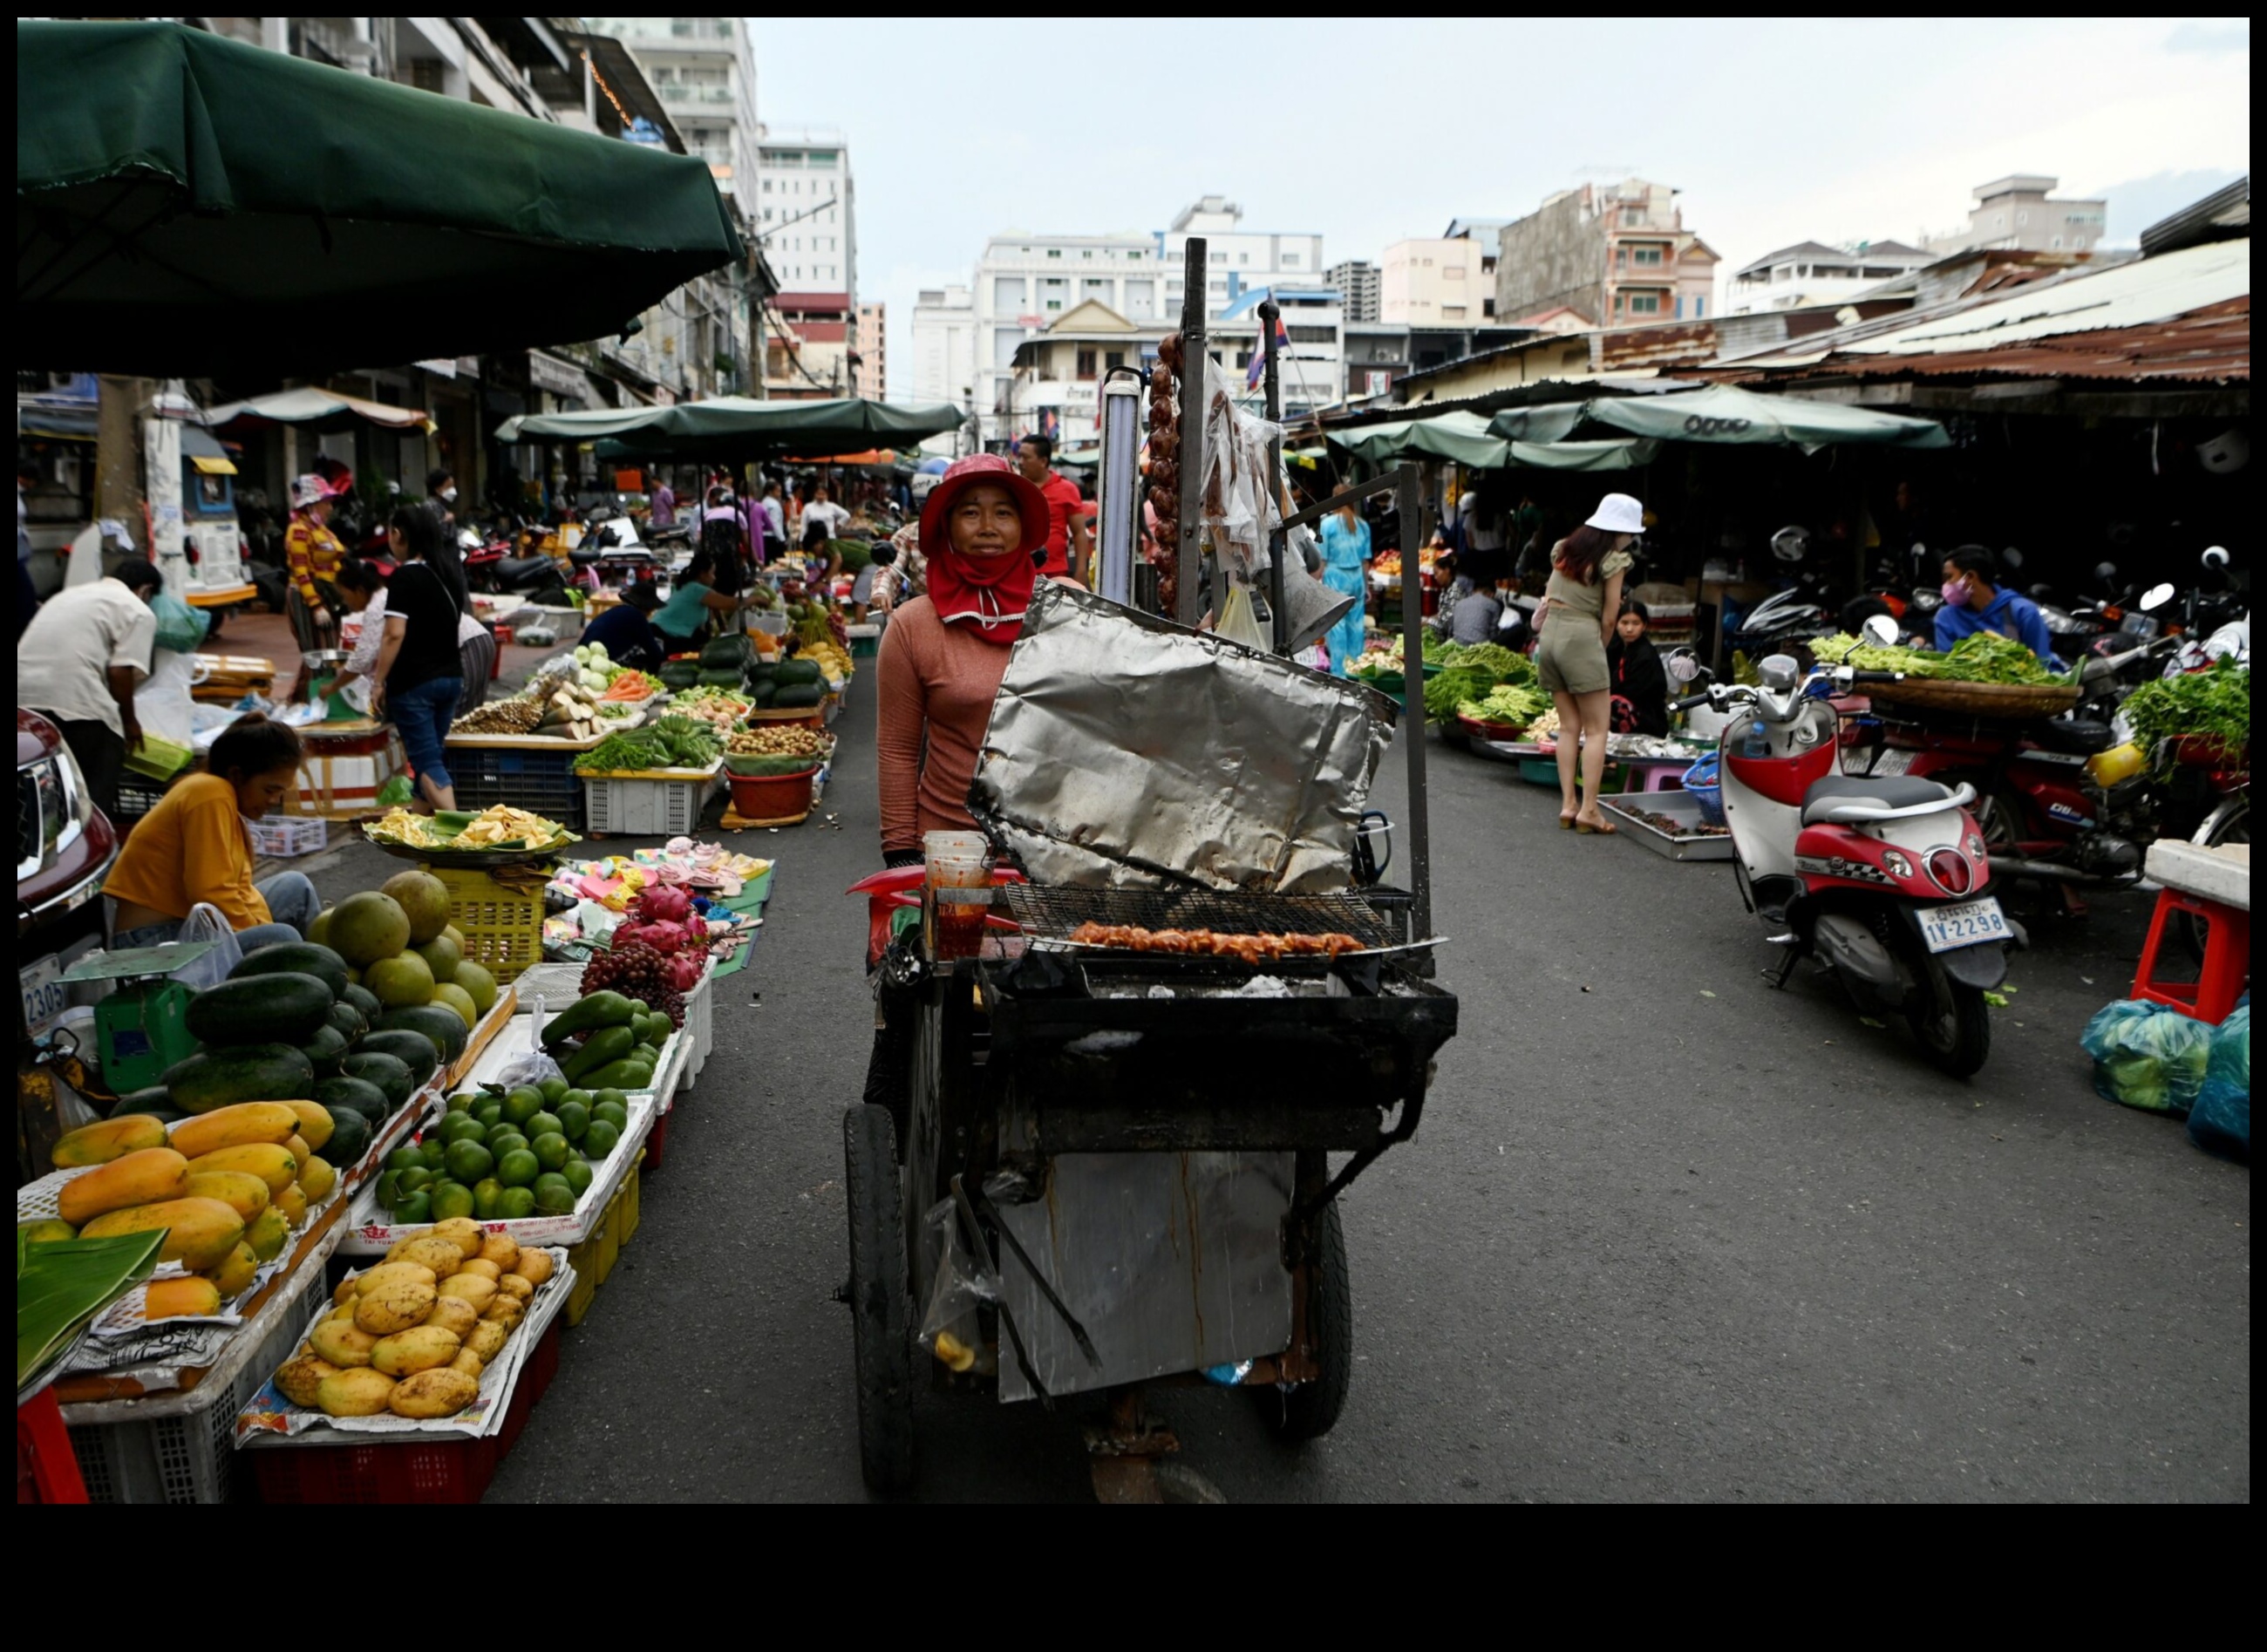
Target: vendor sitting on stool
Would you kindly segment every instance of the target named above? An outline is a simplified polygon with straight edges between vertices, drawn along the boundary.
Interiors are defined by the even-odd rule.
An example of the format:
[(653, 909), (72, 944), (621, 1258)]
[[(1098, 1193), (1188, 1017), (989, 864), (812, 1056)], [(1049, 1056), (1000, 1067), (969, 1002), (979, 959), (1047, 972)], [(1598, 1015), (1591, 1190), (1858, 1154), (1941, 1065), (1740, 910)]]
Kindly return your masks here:
[(620, 603), (607, 608), (586, 625), (580, 639), (583, 644), (603, 646), (609, 659), (620, 665), (649, 670), (658, 669), (667, 652), (664, 640), (649, 618), (664, 602), (651, 581), (638, 581), (622, 588)]
[(254, 713), (229, 726), (214, 742), (203, 771), (178, 781), (130, 834), (102, 889), (110, 901), (113, 948), (147, 947), (176, 940), (194, 905), (209, 903), (226, 917), (244, 950), (304, 938), (322, 903), (308, 877), (289, 870), (253, 882), (253, 851), (245, 820), (275, 813), (295, 791), (303, 751), (297, 731)]

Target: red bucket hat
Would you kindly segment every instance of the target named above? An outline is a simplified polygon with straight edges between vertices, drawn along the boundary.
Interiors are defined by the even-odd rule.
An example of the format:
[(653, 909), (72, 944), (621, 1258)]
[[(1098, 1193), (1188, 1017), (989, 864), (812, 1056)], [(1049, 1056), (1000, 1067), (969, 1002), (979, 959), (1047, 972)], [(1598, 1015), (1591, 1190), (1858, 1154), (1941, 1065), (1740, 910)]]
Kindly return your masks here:
[(1044, 547), (1051, 530), (1051, 513), (1043, 494), (1001, 456), (987, 454), (966, 457), (951, 464), (935, 485), (924, 502), (920, 519), (921, 543), (925, 554), (933, 557), (950, 546), (945, 523), (956, 499), (970, 486), (982, 482), (1005, 486), (1015, 499), (1023, 530), (1019, 552), (1027, 555)]

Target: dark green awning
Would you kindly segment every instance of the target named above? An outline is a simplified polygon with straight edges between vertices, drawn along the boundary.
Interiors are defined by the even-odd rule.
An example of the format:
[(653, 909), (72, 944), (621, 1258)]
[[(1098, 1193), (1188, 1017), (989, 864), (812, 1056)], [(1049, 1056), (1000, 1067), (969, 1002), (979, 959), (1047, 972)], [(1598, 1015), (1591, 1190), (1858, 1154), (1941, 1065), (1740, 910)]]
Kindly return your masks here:
[(741, 239), (703, 162), (323, 66), (166, 22), (18, 23), (18, 368), (255, 377), (579, 341), (617, 333), (680, 283), (743, 256)]
[(817, 401), (767, 400), (729, 397), (665, 406), (522, 415), (504, 421), (495, 434), (504, 443), (536, 441), (604, 442), (601, 457), (744, 457), (758, 453), (822, 456), (858, 452), (879, 447), (902, 448), (959, 428), (967, 420), (965, 410), (952, 403), (894, 405), (854, 398)]
[(1949, 447), (1949, 436), (1934, 420), (1785, 395), (1764, 395), (1726, 384), (1661, 395), (1620, 396), (1504, 410), (1487, 427), (1498, 437), (1550, 442), (1562, 442), (1576, 428), (1601, 427), (1646, 438), (1726, 444), (1798, 446), (1808, 451), (1838, 444), (1884, 445), (1921, 450)]

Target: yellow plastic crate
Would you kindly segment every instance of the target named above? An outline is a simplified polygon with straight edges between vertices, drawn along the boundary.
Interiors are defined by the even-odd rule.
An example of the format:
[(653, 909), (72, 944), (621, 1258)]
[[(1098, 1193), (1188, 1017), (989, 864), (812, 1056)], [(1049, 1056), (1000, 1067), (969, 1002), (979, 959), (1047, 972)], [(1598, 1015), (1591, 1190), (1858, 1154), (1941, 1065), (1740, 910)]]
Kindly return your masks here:
[(593, 1305), (596, 1292), (612, 1274), (621, 1246), (637, 1225), (638, 1176), (635, 1166), (601, 1214), (597, 1229), (581, 1244), (570, 1248), (569, 1255), (577, 1275), (564, 1312), (569, 1327), (579, 1326)]
[(642, 1218), (642, 1168), (646, 1154), (642, 1148), (618, 1197), (617, 1247), (628, 1245), (636, 1232)]
[(466, 937), (466, 957), (487, 968), (501, 986), (542, 961), (541, 946), (544, 913), (543, 882), (507, 882), (481, 870), (447, 867), (428, 867), (449, 891), (451, 921)]

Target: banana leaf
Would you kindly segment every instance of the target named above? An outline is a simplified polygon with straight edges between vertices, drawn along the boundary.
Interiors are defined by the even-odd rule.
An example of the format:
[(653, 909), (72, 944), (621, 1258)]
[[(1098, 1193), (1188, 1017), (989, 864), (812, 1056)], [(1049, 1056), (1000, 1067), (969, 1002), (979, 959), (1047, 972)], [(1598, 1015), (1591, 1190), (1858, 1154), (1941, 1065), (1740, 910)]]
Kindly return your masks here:
[(108, 1237), (33, 1243), (18, 1229), (18, 1401), (75, 1347), (82, 1332), (104, 1309), (152, 1274), (165, 1236), (163, 1229)]

